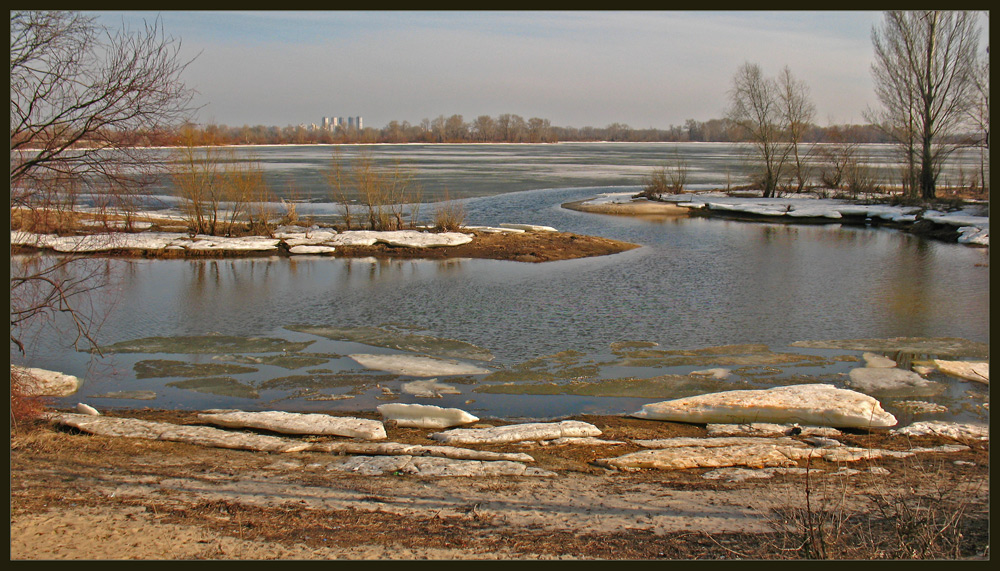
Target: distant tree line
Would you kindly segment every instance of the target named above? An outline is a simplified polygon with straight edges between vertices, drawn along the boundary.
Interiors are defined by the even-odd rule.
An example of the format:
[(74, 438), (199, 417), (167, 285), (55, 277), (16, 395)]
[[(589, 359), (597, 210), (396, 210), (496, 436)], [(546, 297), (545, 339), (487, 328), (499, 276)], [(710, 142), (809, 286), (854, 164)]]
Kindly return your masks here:
[[(712, 119), (705, 121), (689, 119), (682, 125), (671, 125), (666, 128), (635, 128), (623, 123), (612, 123), (602, 127), (572, 127), (552, 126), (550, 120), (536, 117), (526, 119), (516, 114), (504, 114), (494, 117), (482, 115), (471, 121), (465, 121), (462, 115), (424, 119), (418, 124), (393, 120), (381, 128), (366, 127), (362, 129), (339, 126), (332, 130), (303, 126), (229, 125), (187, 123), (177, 128), (128, 133), (129, 143), (139, 146), (183, 146), (193, 142), (198, 145), (329, 144), (412, 143), (537, 143), (578, 142), (744, 142), (748, 140), (728, 119)], [(800, 143), (824, 142), (887, 143), (893, 140), (875, 125), (837, 125), (823, 126), (808, 124), (803, 126)]]

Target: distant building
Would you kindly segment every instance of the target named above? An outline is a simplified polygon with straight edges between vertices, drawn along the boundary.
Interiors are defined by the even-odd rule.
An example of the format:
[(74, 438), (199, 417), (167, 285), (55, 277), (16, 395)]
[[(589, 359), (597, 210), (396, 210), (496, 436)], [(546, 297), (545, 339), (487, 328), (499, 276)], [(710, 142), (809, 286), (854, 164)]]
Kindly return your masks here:
[(363, 128), (363, 120), (361, 116), (347, 117), (348, 118), (340, 117), (323, 117), (321, 125), (324, 130), (335, 130), (338, 126), (351, 129), (357, 129), (359, 130)]

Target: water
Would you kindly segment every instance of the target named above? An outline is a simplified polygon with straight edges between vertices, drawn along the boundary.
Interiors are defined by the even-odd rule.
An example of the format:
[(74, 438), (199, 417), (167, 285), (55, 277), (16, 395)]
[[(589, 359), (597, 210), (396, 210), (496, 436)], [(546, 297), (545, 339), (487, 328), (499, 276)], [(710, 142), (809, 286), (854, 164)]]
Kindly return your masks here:
[[(477, 146), (480, 150), (405, 148), (408, 157), (427, 154), (420, 167), (436, 163), (434, 180), (467, 180), (470, 189), (490, 179), (505, 190), (519, 187), (521, 178), (506, 178), (513, 154), (522, 155), (526, 180), (560, 180), (563, 186), (464, 198), (469, 224), (529, 223), (641, 244), (640, 248), (612, 256), (536, 264), (488, 260), (350, 260), (313, 257), (194, 260), (112, 260), (113, 294), (94, 299), (99, 313), (109, 312), (97, 339), (103, 345), (149, 337), (222, 335), (278, 338), (311, 343), (301, 354), (319, 356), (320, 363), (294, 368), (257, 363), (254, 372), (214, 375), (228, 380), (192, 384), (190, 374), (137, 379), (135, 363), (162, 360), (202, 364), (236, 363), (245, 357), (187, 353), (110, 353), (103, 358), (69, 349), (67, 338), (44, 332), (35, 337), (27, 364), (81, 376), (87, 382), (79, 394), (56, 402), (69, 407), (82, 400), (98, 407), (233, 408), (295, 410), (369, 410), (391, 400), (460, 407), (480, 416), (547, 418), (584, 412), (611, 414), (631, 413), (647, 402), (729, 388), (749, 388), (818, 380), (843, 386), (862, 351), (794, 348), (790, 343), (806, 340), (912, 337), (956, 337), (987, 344), (989, 340), (988, 250), (921, 239), (892, 230), (861, 227), (764, 224), (701, 218), (653, 221), (564, 210), (561, 204), (606, 192), (637, 191), (637, 186), (572, 186), (578, 180), (601, 180), (604, 167), (615, 182), (633, 165), (665, 153), (663, 145), (606, 145), (607, 167), (579, 158), (575, 145), (541, 156), (529, 146)], [(296, 332), (285, 327), (302, 324), (346, 328), (380, 327), (391, 335), (423, 335), (462, 341), (491, 351), (493, 360), (479, 363), (497, 374), (438, 378), (461, 392), (433, 400), (400, 393), (412, 378), (364, 369), (347, 356), (356, 353), (404, 353), (400, 349)], [(949, 412), (919, 418), (988, 420), (988, 386), (932, 375), (942, 390), (933, 396), (891, 395), (881, 399), (901, 419), (913, 417), (898, 403), (917, 399), (947, 405)], [(707, 181), (725, 179), (718, 164), (737, 165), (731, 146), (705, 145), (697, 165)], [(766, 345), (733, 349), (740, 359), (725, 356), (726, 350), (682, 360), (663, 351), (701, 349), (738, 344)], [(317, 161), (318, 150), (293, 149), (280, 155), (283, 166), (268, 167), (287, 173), (297, 161)], [(721, 364), (731, 372), (726, 380), (699, 379), (688, 374)], [(624, 342), (657, 343), (652, 360), (613, 344)], [(154, 399), (114, 398), (117, 391), (149, 391)], [(628, 381), (662, 378), (656, 390)], [(577, 172), (574, 161), (586, 161), (585, 172)], [(504, 177), (487, 176), (495, 167)]]

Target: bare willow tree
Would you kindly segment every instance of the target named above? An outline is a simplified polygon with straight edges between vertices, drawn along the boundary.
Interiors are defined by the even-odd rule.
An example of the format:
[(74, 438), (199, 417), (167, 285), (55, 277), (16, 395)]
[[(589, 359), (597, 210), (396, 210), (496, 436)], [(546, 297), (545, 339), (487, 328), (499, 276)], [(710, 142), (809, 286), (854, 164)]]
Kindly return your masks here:
[(737, 69), (729, 94), (730, 104), (726, 112), (727, 121), (739, 132), (740, 138), (750, 141), (759, 171), (759, 181), (765, 198), (774, 197), (791, 148), (785, 141), (785, 115), (781, 101), (781, 94), (778, 82), (773, 79), (765, 77), (759, 65), (746, 62)]
[(965, 12), (935, 11), (890, 11), (885, 13), (883, 22), (871, 30), (875, 59), (872, 69), (876, 93), (882, 108), (868, 113), (868, 119), (894, 139), (905, 157), (904, 190), (911, 196), (919, 196), (926, 200), (935, 198), (937, 179), (944, 161), (959, 145), (954, 138), (967, 118), (974, 94), (974, 82), (980, 33), (976, 14)]
[[(144, 135), (178, 124), (190, 114), (191, 93), (179, 79), (187, 64), (179, 57), (180, 42), (165, 35), (158, 20), (134, 32), (124, 26), (115, 32), (97, 23), (94, 18), (68, 12), (44, 11), (11, 12), (10, 39), (10, 190), (12, 231), (15, 219), (27, 222), (26, 213), (41, 213), (83, 194), (96, 197), (94, 202), (129, 214), (160, 166), (155, 156), (138, 145)], [(25, 349), (18, 331), (33, 319), (68, 313), (75, 325), (78, 336), (94, 344), (91, 327), (100, 316), (87, 316), (80, 309), (83, 294), (100, 286), (93, 271), (83, 276), (73, 270), (80, 257), (71, 255), (33, 257), (29, 263), (11, 265), (11, 343), (23, 353)], [(25, 230), (64, 231), (69, 229), (20, 227)]]

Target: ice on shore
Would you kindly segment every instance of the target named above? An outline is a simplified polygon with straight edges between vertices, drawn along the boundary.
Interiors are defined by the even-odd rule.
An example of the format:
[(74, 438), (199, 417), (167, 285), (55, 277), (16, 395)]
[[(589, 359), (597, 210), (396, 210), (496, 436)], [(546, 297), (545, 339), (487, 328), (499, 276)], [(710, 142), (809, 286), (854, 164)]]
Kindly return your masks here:
[(478, 421), (479, 418), (460, 409), (454, 408), (444, 408), (431, 405), (392, 403), (380, 405), (376, 408), (386, 421), (395, 421), (399, 427), (410, 427), (440, 429), (449, 428)]
[(557, 232), (558, 230), (552, 227), (539, 225), (507, 223), (501, 223), (500, 228), (517, 229), (533, 232)]
[(428, 377), (458, 375), (474, 375), (491, 373), (490, 370), (465, 363), (439, 358), (405, 355), (353, 354), (348, 356), (365, 367), (371, 369), (385, 371), (403, 375), (419, 377)]
[(290, 253), (299, 255), (304, 254), (331, 254), (335, 252), (336, 248), (331, 246), (311, 245), (298, 245), (290, 247), (289, 251)]
[(756, 390), (738, 390), (706, 394), (674, 400), (647, 404), (632, 417), (681, 422), (704, 423), (786, 423), (791, 422), (820, 426), (869, 428), (894, 426), (897, 422), (894, 416), (884, 410), (876, 399), (861, 393), (824, 384), (804, 384)]
[(924, 421), (914, 423), (908, 426), (893, 430), (894, 433), (911, 437), (922, 436), (942, 436), (955, 439), (978, 440), (989, 440), (989, 426), (941, 421)]
[(28, 368), (12, 365), (11, 372), (19, 374), (22, 381), (21, 388), (25, 396), (44, 396), (59, 397), (68, 396), (78, 391), (82, 383), (78, 377), (57, 372), (38, 368)]
[(294, 254), (332, 253), (337, 246), (370, 246), (381, 242), (392, 246), (418, 248), (450, 247), (470, 243), (473, 239), (473, 235), (456, 232), (433, 233), (411, 230), (389, 231), (349, 231), (338, 233), (332, 230), (304, 229), (298, 231), (290, 227), (282, 227), (273, 238), (258, 236), (232, 237), (201, 235), (191, 236), (185, 233), (163, 232), (114, 232), (77, 236), (62, 237), (50, 234), (38, 234), (11, 230), (11, 244), (54, 250), (67, 253), (88, 253), (121, 250), (141, 250), (146, 251), (169, 250), (213, 251), (275, 251), (283, 243)]
[(199, 414), (199, 418), (216, 425), (231, 428), (253, 428), (288, 434), (331, 435), (372, 440), (381, 440), (387, 437), (383, 424), (380, 421), (350, 417), (337, 417), (324, 414), (312, 414), (277, 411), (249, 412), (234, 410), (210, 410)]
[(875, 218), (898, 223), (913, 223), (919, 220), (925, 220), (938, 224), (957, 226), (961, 233), (959, 244), (989, 245), (989, 217), (976, 215), (966, 211), (944, 212), (929, 210), (921, 212), (921, 208), (913, 206), (871, 205), (852, 204), (842, 200), (799, 197), (769, 198), (728, 196), (717, 193), (682, 194), (664, 198), (681, 206), (694, 209), (705, 208), (709, 210), (751, 214), (768, 217), (803, 218), (825, 218), (834, 221), (847, 217)]
[(551, 423), (535, 423), (519, 424), (496, 427), (469, 429), (454, 429), (429, 435), (431, 439), (451, 444), (493, 444), (532, 441), (552, 440), (568, 437), (588, 437), (601, 435), (601, 431), (594, 425), (579, 421), (563, 421)]

